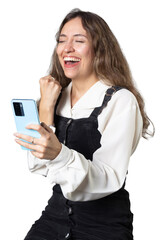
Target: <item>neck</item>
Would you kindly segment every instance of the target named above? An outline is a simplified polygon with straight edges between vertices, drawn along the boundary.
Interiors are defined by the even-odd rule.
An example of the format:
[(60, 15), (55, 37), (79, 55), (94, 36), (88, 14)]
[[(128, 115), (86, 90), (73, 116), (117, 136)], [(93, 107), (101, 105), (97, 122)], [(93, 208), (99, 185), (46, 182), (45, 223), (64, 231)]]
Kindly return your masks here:
[(89, 89), (91, 87), (98, 81), (100, 80), (95, 76), (94, 75), (88, 79), (83, 79), (85, 80), (80, 79), (72, 80), (72, 84), (71, 97), (71, 106), (72, 106), (86, 93)]

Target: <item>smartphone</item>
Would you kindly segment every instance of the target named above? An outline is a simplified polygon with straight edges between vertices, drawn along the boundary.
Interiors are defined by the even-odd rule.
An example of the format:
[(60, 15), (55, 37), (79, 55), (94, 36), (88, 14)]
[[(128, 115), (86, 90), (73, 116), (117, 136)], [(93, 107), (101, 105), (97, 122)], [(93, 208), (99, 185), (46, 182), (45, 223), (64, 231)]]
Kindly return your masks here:
[[(36, 131), (31, 129), (26, 129), (26, 126), (30, 124), (40, 124), (38, 112), (37, 107), (35, 100), (31, 99), (12, 99), (11, 101), (12, 109), (14, 117), (17, 130), (18, 133), (20, 133), (31, 136), (35, 138), (40, 138), (40, 134)], [(31, 150), (22, 146), (20, 147), (24, 150)]]

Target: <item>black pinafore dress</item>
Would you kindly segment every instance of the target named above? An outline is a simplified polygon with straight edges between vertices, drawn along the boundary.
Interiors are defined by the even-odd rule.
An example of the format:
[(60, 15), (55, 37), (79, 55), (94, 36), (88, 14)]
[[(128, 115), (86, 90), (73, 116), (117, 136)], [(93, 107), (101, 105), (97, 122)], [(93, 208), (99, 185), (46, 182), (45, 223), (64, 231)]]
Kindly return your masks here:
[[(124, 188), (125, 182), (123, 187), (116, 192), (103, 198), (95, 200), (82, 202), (70, 201), (64, 197), (60, 185), (55, 185), (53, 188), (53, 194), (48, 203), (39, 220), (37, 220), (28, 233), (25, 240), (63, 240), (67, 239), (76, 240), (133, 240), (132, 227), (133, 215), (130, 210), (130, 205), (129, 194)], [(64, 144), (68, 147), (77, 151), (84, 155), (86, 159), (90, 159), (92, 161), (93, 154), (97, 149), (101, 147), (100, 141), (101, 135), (98, 129), (98, 122), (97, 118), (112, 96), (115, 92), (121, 89), (120, 87), (110, 87), (107, 91), (101, 106), (94, 109), (90, 116), (87, 118), (75, 119), (71, 119), (55, 115), (56, 134), (60, 142)]]

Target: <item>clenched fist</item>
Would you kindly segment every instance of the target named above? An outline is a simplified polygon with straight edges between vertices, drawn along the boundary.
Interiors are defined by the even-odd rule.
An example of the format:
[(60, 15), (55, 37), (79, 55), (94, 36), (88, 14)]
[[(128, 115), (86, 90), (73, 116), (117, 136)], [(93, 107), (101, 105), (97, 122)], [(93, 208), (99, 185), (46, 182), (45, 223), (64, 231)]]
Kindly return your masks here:
[(41, 96), (39, 108), (39, 117), (41, 122), (45, 122), (48, 125), (52, 125), (54, 121), (54, 119), (53, 118), (55, 105), (60, 94), (62, 88), (59, 82), (54, 79), (51, 75), (47, 75), (49, 76), (42, 77), (39, 81), (40, 85), (40, 90)]

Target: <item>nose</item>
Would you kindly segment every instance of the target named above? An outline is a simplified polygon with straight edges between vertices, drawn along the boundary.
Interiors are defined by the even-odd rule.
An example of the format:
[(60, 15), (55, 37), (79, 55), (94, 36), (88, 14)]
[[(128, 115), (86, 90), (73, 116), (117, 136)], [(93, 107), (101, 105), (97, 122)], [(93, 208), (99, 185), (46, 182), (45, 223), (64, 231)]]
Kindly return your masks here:
[(66, 53), (74, 52), (74, 48), (72, 43), (70, 42), (66, 42), (64, 50), (65, 54)]

